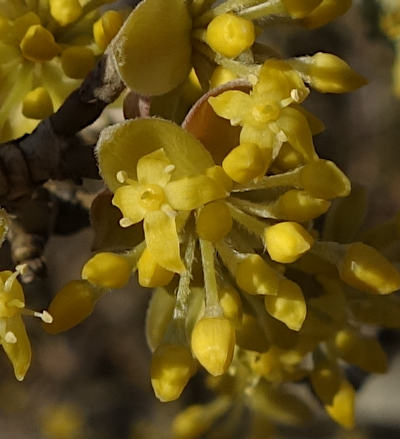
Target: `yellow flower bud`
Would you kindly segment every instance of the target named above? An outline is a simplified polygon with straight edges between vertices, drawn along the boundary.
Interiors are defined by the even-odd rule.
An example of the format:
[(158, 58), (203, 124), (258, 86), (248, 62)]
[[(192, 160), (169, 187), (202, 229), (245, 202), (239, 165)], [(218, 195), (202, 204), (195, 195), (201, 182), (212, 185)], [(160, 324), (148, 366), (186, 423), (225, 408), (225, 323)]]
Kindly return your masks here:
[(280, 281), (278, 274), (262, 257), (257, 254), (253, 254), (248, 256), (237, 265), (235, 277), (236, 277), (236, 281), (239, 287), (250, 294), (275, 295), (277, 294)]
[(365, 337), (358, 334), (354, 331), (348, 330), (340, 330), (336, 335), (334, 339), (334, 346), (339, 356), (347, 362), (359, 367), (368, 372), (373, 373), (385, 373), (387, 369), (387, 357), (378, 341), (372, 337)]
[(331, 404), (334, 397), (340, 388), (342, 377), (340, 369), (335, 363), (324, 361), (323, 363), (317, 364), (311, 373), (310, 378), (313, 389), (320, 399), (324, 404)]
[(264, 232), (264, 240), (265, 246), (272, 260), (282, 263), (291, 263), (295, 261), (311, 248), (314, 242), (313, 238), (307, 230), (299, 224), (295, 222), (282, 222), (266, 228)]
[(242, 318), (242, 302), (239, 293), (232, 287), (226, 287), (219, 290), (219, 296), (220, 304), (223, 310), (225, 317), (231, 320), (236, 325), (240, 323)]
[(102, 17), (93, 24), (93, 33), (95, 41), (100, 50), (104, 51), (110, 42), (118, 32), (121, 27), (123, 23), (123, 18), (121, 14), (116, 11), (110, 10), (105, 12)]
[(300, 166), (304, 163), (303, 156), (297, 151), (291, 147), (289, 143), (284, 143), (281, 148), (278, 154), (273, 163), (274, 168), (278, 168), (282, 172), (288, 171)]
[(41, 22), (40, 17), (36, 14), (31, 11), (19, 17), (13, 22), (12, 31), (15, 36), (17, 40), (22, 40), (25, 34), (29, 27), (33, 25), (39, 25)]
[(311, 13), (302, 20), (302, 24), (309, 29), (313, 29), (324, 25), (335, 19), (339, 16), (344, 14), (350, 7), (352, 3), (352, 0), (323, 0)]
[(217, 66), (211, 75), (209, 83), (210, 83), (210, 89), (217, 87), (233, 80), (237, 79), (238, 77), (234, 72), (221, 66)]
[(102, 252), (95, 255), (87, 261), (82, 270), (81, 278), (87, 280), (96, 285), (105, 288), (121, 288), (128, 283), (132, 270), (132, 264), (125, 256), (107, 252)]
[(266, 162), (263, 154), (259, 147), (253, 143), (243, 143), (230, 151), (223, 161), (222, 166), (227, 175), (236, 182), (244, 184), (249, 182), (255, 178), (261, 176), (265, 173), (269, 163)]
[(54, 112), (53, 104), (52, 100), (46, 88), (42, 87), (38, 87), (28, 93), (25, 97), (23, 101), (22, 108), (22, 112), (25, 117), (40, 120), (48, 117)]
[(211, 318), (205, 317), (198, 321), (194, 327), (191, 338), (191, 344), (192, 350), (195, 356), (204, 368), (212, 375), (216, 376), (221, 375), (226, 372), (230, 365), (233, 357), (235, 342), (235, 331), (232, 322), (226, 318)]
[(265, 352), (269, 347), (269, 343), (265, 334), (259, 324), (256, 317), (248, 313), (244, 313), (242, 318), (241, 325), (237, 329), (236, 333), (237, 345), (244, 349), (259, 352)]
[(329, 201), (314, 197), (306, 191), (297, 190), (293, 189), (286, 192), (277, 200), (276, 205), (280, 212), (283, 219), (292, 220), (292, 221), (301, 222), (307, 221), (315, 218), (321, 215), (327, 211), (331, 204)]
[(79, 0), (49, 0), (50, 6), (50, 11), (51, 15), (61, 26), (65, 26), (75, 21), (79, 18), (82, 13), (82, 7)]
[(70, 329), (77, 325), (87, 318), (91, 314), (100, 295), (99, 291), (95, 287), (85, 280), (74, 280), (66, 284), (55, 296), (49, 306), (49, 312), (53, 319), (52, 323), (43, 323), (42, 326), (49, 334), (56, 334)]
[(181, 394), (193, 373), (195, 369), (195, 365), (194, 360), (188, 348), (177, 344), (162, 344), (157, 348), (152, 357), (151, 370), (151, 383), (156, 396), (160, 401), (164, 402), (176, 400)]
[(297, 70), (306, 76), (307, 80), (313, 88), (322, 93), (343, 93), (355, 90), (367, 84), (367, 80), (362, 76), (355, 72), (347, 63), (337, 56), (327, 53), (319, 52), (310, 57), (297, 58), (289, 62)]
[(182, 87), (182, 92), (181, 96), (183, 101), (190, 106), (200, 98), (203, 94), (201, 85), (194, 69), (192, 68)]
[(304, 166), (301, 172), (301, 182), (305, 190), (315, 197), (329, 200), (338, 197), (345, 197), (350, 194), (351, 187), (351, 183), (345, 174), (332, 162), (328, 160), (324, 160), (320, 159), (309, 163)]
[(206, 175), (212, 179), (219, 185), (228, 193), (232, 190), (233, 184), (232, 180), (230, 178), (225, 172), (221, 166), (216, 165), (206, 169)]
[(295, 0), (282, 0), (283, 4), (284, 4), (285, 8), (291, 16), (293, 18), (302, 18), (306, 16), (321, 3), (322, 0), (301, 0), (303, 1)]
[(73, 79), (82, 79), (91, 71), (95, 64), (95, 59), (94, 54), (90, 48), (82, 46), (72, 46), (67, 48), (62, 52), (61, 57), (61, 63), (64, 73), (69, 77)]
[(150, 288), (168, 285), (171, 281), (175, 273), (160, 266), (154, 258), (147, 247), (143, 252), (139, 260), (137, 265), (138, 271), (138, 281), (141, 286)]
[(23, 55), (28, 60), (36, 62), (42, 62), (51, 60), (59, 53), (59, 47), (55, 40), (53, 34), (41, 25), (37, 24), (29, 27), (24, 36), (20, 44), (20, 48)]
[(335, 395), (331, 404), (325, 406), (327, 413), (337, 422), (342, 426), (349, 429), (353, 428), (355, 423), (354, 416), (355, 416), (354, 409), (355, 395), (355, 391), (351, 384), (345, 379), (342, 379), (339, 389)]
[(206, 205), (201, 209), (196, 221), (196, 230), (198, 235), (203, 239), (213, 242), (217, 242), (230, 232), (233, 223), (229, 208), (223, 201), (215, 201)]
[(301, 288), (294, 282), (287, 279), (283, 279), (279, 286), (278, 294), (275, 296), (265, 296), (265, 307), (269, 314), (286, 324), (288, 328), (289, 328), (298, 332), (301, 328), (305, 319), (307, 310), (305, 300)]
[(372, 247), (360, 242), (356, 242), (348, 246), (346, 253), (338, 266), (339, 274), (342, 280), (351, 286), (360, 290), (376, 294), (390, 294), (400, 288), (400, 274), (394, 266), (382, 255)]
[(233, 14), (221, 14), (214, 18), (208, 25), (206, 36), (207, 42), (211, 48), (222, 55), (230, 58), (234, 58), (244, 51), (252, 46), (255, 40), (255, 31), (253, 23), (246, 19), (237, 16)]

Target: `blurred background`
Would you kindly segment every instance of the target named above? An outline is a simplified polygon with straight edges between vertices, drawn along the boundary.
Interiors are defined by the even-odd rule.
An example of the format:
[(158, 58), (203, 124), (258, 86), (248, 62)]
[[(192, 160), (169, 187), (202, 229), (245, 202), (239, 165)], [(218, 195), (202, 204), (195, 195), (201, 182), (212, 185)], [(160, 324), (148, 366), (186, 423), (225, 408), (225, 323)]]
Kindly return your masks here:
[[(6, 439), (106, 439), (167, 438), (171, 420), (181, 407), (205, 397), (200, 377), (193, 379), (178, 402), (162, 404), (154, 397), (149, 380), (150, 354), (145, 341), (144, 326), (146, 310), (151, 291), (141, 289), (133, 279), (127, 288), (107, 294), (98, 304), (93, 316), (76, 328), (64, 334), (52, 336), (43, 332), (37, 319), (26, 319), (33, 349), (32, 366), (23, 383), (16, 382), (5, 355), (0, 355), (0, 437)], [(390, 218), (400, 210), (400, 101), (392, 93), (391, 67), (394, 59), (394, 47), (379, 31), (376, 3), (372, 1), (356, 2), (347, 15), (319, 30), (312, 31), (272, 29), (265, 37), (286, 55), (297, 56), (323, 51), (334, 53), (348, 62), (354, 69), (368, 78), (369, 84), (360, 90), (346, 95), (319, 95), (313, 92), (305, 105), (326, 123), (326, 131), (315, 138), (316, 149), (321, 157), (333, 160), (345, 171), (352, 181), (367, 187), (369, 196), (368, 225), (373, 225)], [(358, 428), (352, 433), (340, 431), (318, 408), (315, 422), (311, 425), (282, 430), (283, 438), (386, 438), (400, 438), (400, 336), (393, 332), (385, 332), (381, 338), (391, 358), (389, 373), (384, 376), (354, 377), (361, 383), (356, 403)], [(82, 266), (91, 254), (92, 230), (85, 228), (77, 233), (66, 236), (52, 236), (45, 253), (49, 275), (49, 279), (29, 285), (26, 289), (26, 299), (30, 309), (44, 309), (57, 290), (70, 280), (79, 278)], [(100, 188), (97, 183), (85, 182), (85, 188), (92, 194)], [(7, 263), (6, 246), (2, 251), (3, 264)], [(122, 117), (118, 111), (112, 115), (117, 119)]]

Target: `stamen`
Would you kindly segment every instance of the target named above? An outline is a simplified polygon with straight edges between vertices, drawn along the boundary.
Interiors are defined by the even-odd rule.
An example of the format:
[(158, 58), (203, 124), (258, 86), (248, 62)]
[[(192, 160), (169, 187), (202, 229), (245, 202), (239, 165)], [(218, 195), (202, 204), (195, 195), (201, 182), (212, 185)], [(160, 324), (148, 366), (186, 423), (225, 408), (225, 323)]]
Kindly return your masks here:
[(10, 344), (15, 344), (17, 342), (17, 338), (13, 332), (9, 331), (5, 334), (4, 338), (5, 342), (9, 343)]
[(247, 76), (247, 78), (249, 82), (252, 86), (256, 85), (257, 81), (258, 83), (258, 78), (255, 74), (251, 73)]
[(288, 141), (288, 139), (285, 133), (282, 130), (278, 132), (276, 136), (277, 140), (283, 143)]
[(45, 323), (52, 323), (53, 319), (53, 318), (48, 312), (44, 310), (43, 312), (33, 312), (33, 314), (34, 316), (39, 318)]
[(297, 89), (292, 89), (290, 93), (290, 95), (293, 100), (293, 101), (298, 102), (300, 101), (300, 97), (299, 90)]
[(134, 224), (132, 220), (128, 218), (125, 217), (120, 219), (119, 223), (121, 227), (125, 228), (129, 227)]
[(121, 170), (117, 172), (116, 177), (117, 181), (120, 183), (125, 183), (128, 177), (128, 175), (126, 171)]
[(169, 204), (164, 204), (161, 206), (161, 210), (167, 215), (171, 218), (175, 218), (177, 216), (177, 212), (173, 209), (172, 208)]
[(171, 164), (169, 165), (168, 165), (164, 168), (164, 172), (168, 174), (173, 172), (175, 169), (175, 165)]

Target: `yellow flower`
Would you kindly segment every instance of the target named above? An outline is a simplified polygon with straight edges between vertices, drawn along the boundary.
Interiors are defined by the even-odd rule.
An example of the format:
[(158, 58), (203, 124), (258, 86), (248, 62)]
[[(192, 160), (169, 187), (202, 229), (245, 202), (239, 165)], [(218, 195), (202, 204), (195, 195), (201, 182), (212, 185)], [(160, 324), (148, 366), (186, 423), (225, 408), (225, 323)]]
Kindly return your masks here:
[[(197, 139), (173, 123), (158, 119), (137, 119), (103, 130), (98, 146), (98, 152), (100, 169), (107, 184), (114, 193), (113, 204), (121, 210), (123, 217), (119, 222), (124, 228), (143, 221), (146, 242), (148, 250), (156, 262), (162, 267), (173, 272), (181, 272), (185, 269), (181, 259), (177, 223), (177, 219), (185, 218), (189, 212), (200, 207), (209, 202), (227, 196), (226, 190), (212, 178), (206, 174), (206, 170), (214, 165), (212, 158)], [(131, 141), (136, 142), (133, 148)]]
[(240, 135), (240, 143), (252, 143), (258, 145), (264, 153), (264, 165), (259, 175), (263, 174), (268, 166), (272, 157), (275, 157), (281, 146), (286, 141), (308, 161), (317, 159), (312, 140), (312, 134), (305, 117), (298, 109), (294, 108), (289, 104), (302, 102), (308, 96), (308, 91), (300, 77), (286, 62), (273, 59), (264, 63), (257, 83), (250, 94), (237, 90), (229, 90), (215, 97), (210, 97), (209, 102), (216, 113), (220, 116), (231, 121), (231, 125), (240, 125), (242, 129)]
[(105, 48), (96, 46), (92, 32), (92, 27), (99, 14), (98, 7), (110, 0), (87, 0), (83, 8), (78, 0), (43, 0), (39, 2), (7, 1), (1, 0), (0, 8), (0, 141), (5, 141), (22, 135), (33, 130), (41, 119), (50, 116), (93, 67), (95, 63), (95, 59)]
[(51, 316), (45, 310), (43, 313), (35, 312), (25, 308), (25, 300), (23, 290), (21, 285), (16, 278), (20, 273), (20, 269), (15, 272), (7, 271), (0, 272), (0, 342), (14, 368), (15, 377), (20, 381), (22, 381), (30, 365), (31, 357), (31, 347), (22, 318), (22, 314), (33, 315), (42, 318), (43, 321), (50, 323), (52, 320)]

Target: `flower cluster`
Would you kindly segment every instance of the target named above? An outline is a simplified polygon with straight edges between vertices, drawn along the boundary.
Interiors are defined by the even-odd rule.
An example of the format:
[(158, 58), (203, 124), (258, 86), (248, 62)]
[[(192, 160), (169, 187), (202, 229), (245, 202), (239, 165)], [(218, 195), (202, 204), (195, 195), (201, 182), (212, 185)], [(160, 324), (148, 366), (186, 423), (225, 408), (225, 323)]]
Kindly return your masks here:
[(0, 100), (2, 104), (0, 111), (0, 141), (6, 141), (32, 131), (39, 121), (53, 113), (93, 67), (96, 59), (103, 51), (122, 25), (123, 20), (120, 13), (110, 10), (100, 16), (99, 7), (111, 0), (61, 0), (29, 1), (18, 0), (12, 1), (0, 0)]
[[(208, 405), (191, 407), (177, 417), (173, 427), (176, 438), (201, 437), (219, 418), (239, 420), (246, 406), (253, 411), (253, 429), (273, 430), (272, 422), (294, 422), (306, 417), (308, 409), (283, 383), (307, 379), (329, 415), (348, 429), (354, 425), (354, 389), (340, 366), (343, 361), (371, 372), (385, 372), (387, 359), (376, 337), (364, 335), (364, 324), (399, 327), (398, 320), (393, 317), (400, 305), (394, 297), (382, 297), (400, 289), (400, 272), (377, 250), (359, 237), (352, 243), (357, 231), (343, 219), (345, 210), (357, 206), (357, 191), (351, 192), (350, 181), (333, 162), (317, 157), (313, 137), (323, 129), (323, 123), (301, 106), (312, 88), (323, 93), (344, 93), (364, 85), (366, 81), (337, 56), (320, 52), (311, 56), (282, 59), (256, 41), (257, 27), (280, 19), (311, 28), (322, 25), (346, 11), (352, 2), (323, 0), (295, 1), (228, 0), (212, 8), (214, 1), (202, 0), (182, 1), (144, 0), (128, 17), (112, 47), (121, 76), (134, 92), (155, 96), (151, 111), (158, 116), (165, 115), (165, 108), (197, 94), (187, 93), (196, 77), (202, 96), (185, 116), (182, 127), (161, 117), (131, 119), (103, 130), (97, 145), (98, 166), (110, 193), (102, 193), (91, 208), (100, 251), (85, 263), (80, 280), (70, 282), (57, 294), (48, 308), (55, 321), (44, 326), (53, 334), (70, 328), (90, 315), (98, 298), (108, 290), (125, 286), (136, 270), (140, 286), (156, 288), (148, 309), (146, 327), (148, 343), (152, 351), (151, 380), (156, 396), (162, 401), (176, 400), (200, 365), (210, 376), (209, 384), (220, 396)], [(336, 198), (322, 231), (313, 221), (328, 211)], [(379, 232), (365, 237), (372, 245)], [(170, 119), (180, 120), (179, 111)], [(350, 206), (343, 203), (350, 194)]]

